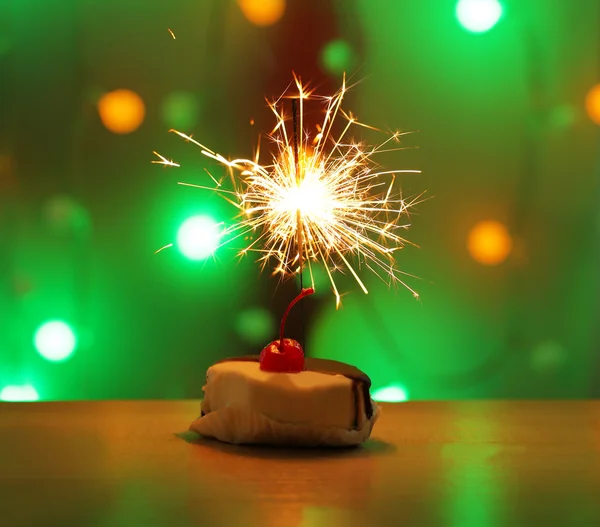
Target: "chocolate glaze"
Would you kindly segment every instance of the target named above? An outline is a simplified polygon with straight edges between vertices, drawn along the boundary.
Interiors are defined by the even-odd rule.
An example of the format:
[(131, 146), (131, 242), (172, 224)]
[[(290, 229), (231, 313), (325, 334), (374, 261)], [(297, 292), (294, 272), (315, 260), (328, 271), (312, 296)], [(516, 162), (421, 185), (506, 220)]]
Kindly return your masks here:
[[(373, 414), (373, 408), (370, 393), (371, 381), (367, 374), (355, 367), (345, 363), (333, 360), (314, 358), (305, 358), (305, 371), (309, 371), (326, 374), (335, 375), (343, 375), (353, 381), (353, 394), (355, 411), (354, 426), (358, 426), (359, 420), (359, 397), (363, 397), (365, 411), (367, 419), (371, 418)], [(247, 355), (238, 357), (226, 358), (216, 363), (229, 362), (259, 362), (259, 355)]]

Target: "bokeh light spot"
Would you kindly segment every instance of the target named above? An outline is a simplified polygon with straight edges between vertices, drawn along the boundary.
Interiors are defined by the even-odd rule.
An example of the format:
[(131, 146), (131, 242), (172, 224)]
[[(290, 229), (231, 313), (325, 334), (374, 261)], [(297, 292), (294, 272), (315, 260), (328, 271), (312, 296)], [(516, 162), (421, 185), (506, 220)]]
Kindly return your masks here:
[(407, 389), (403, 385), (396, 383), (385, 387), (383, 387), (373, 391), (372, 396), (373, 400), (380, 402), (403, 402), (409, 400), (409, 395)]
[(246, 19), (255, 25), (263, 27), (273, 25), (281, 19), (285, 11), (286, 5), (285, 0), (237, 0), (240, 8)]
[(512, 250), (513, 242), (511, 237), (505, 225), (497, 221), (489, 220), (478, 222), (468, 234), (467, 246), (469, 253), (474, 260), (484, 265), (497, 265), (506, 260)]
[(194, 93), (182, 91), (176, 91), (168, 94), (163, 101), (161, 109), (162, 118), (166, 126), (184, 131), (189, 131), (197, 125), (200, 108), (200, 102), (198, 98)]
[(53, 362), (61, 362), (67, 360), (74, 352), (77, 344), (77, 340), (74, 332), (68, 324), (59, 320), (52, 320), (44, 323), (37, 329), (34, 335), (34, 345), (40, 355), (47, 360)]
[(98, 111), (102, 122), (107, 129), (116, 134), (126, 134), (135, 131), (143, 122), (145, 115), (145, 106), (143, 101), (139, 95), (132, 91), (124, 89), (120, 89), (103, 94), (98, 102)]
[(328, 73), (334, 75), (340, 75), (351, 69), (354, 61), (354, 57), (353, 50), (347, 41), (339, 39), (328, 42), (323, 48), (321, 54), (321, 60), (324, 70)]
[(0, 400), (7, 402), (27, 402), (40, 400), (37, 390), (30, 384), (24, 384), (22, 385), (7, 385), (0, 390)]
[(191, 260), (203, 260), (211, 256), (218, 246), (222, 235), (222, 230), (221, 225), (211, 218), (207, 216), (200, 215), (191, 217), (184, 221), (179, 228), (177, 234), (177, 244), (180, 251), (185, 257)]
[(69, 196), (65, 195), (57, 195), (50, 198), (45, 204), (43, 208), (43, 216), (49, 229), (58, 234), (79, 234), (84, 235), (89, 233), (91, 228), (91, 221), (89, 213), (82, 205)]
[(585, 102), (586, 111), (589, 117), (595, 124), (600, 125), (600, 83), (592, 87), (587, 94)]
[(532, 369), (539, 373), (548, 373), (556, 371), (562, 366), (567, 356), (567, 353), (564, 347), (558, 342), (550, 340), (539, 343), (532, 351), (530, 359)]
[(277, 339), (276, 328), (276, 322), (272, 313), (266, 309), (259, 307), (254, 307), (240, 312), (235, 321), (235, 328), (237, 333), (243, 340), (249, 344), (264, 347), (272, 340)]
[(549, 114), (548, 124), (553, 128), (557, 130), (563, 130), (573, 126), (578, 121), (578, 111), (574, 106), (567, 104), (562, 104), (553, 108)]
[(483, 33), (488, 31), (494, 27), (501, 18), (503, 11), (502, 6), (498, 0), (459, 0), (456, 6), (456, 15), (459, 22), (466, 30), (475, 33)]

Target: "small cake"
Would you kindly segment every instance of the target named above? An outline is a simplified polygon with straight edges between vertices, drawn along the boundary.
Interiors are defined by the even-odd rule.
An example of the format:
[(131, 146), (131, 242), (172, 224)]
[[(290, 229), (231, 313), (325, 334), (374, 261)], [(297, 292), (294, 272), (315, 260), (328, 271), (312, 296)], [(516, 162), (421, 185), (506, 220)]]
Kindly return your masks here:
[(305, 358), (300, 344), (294, 340), (282, 338), (285, 321), (293, 305), (305, 296), (314, 293), (313, 289), (305, 289), (288, 307), (282, 319), (280, 339), (272, 342), (258, 355), (229, 358), (216, 363), (208, 369), (200, 416), (189, 428), (205, 436), (236, 444), (265, 444), (311, 446), (347, 446), (362, 443), (368, 438), (380, 411), (369, 395), (371, 382), (367, 375), (353, 366), (337, 361), (313, 358)]

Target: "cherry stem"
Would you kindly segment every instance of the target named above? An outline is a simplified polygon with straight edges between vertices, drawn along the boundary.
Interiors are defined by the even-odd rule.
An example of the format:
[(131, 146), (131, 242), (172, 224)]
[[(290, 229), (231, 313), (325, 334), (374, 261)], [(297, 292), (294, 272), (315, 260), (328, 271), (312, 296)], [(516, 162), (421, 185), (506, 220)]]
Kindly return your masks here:
[(280, 326), (280, 337), (278, 349), (283, 352), (284, 329), (287, 318), (293, 306), (299, 301), (305, 297), (310, 295), (315, 292), (314, 288), (306, 288), (301, 291), (299, 295), (291, 301), (283, 315)]

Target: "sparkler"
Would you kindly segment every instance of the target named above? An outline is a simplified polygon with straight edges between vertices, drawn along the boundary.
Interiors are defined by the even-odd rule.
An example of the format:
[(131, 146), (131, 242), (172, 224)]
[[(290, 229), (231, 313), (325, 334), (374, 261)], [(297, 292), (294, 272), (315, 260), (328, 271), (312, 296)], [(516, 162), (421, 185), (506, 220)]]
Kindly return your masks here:
[[(317, 96), (294, 75), (297, 92), (288, 90), (276, 100), (268, 104), (276, 119), (276, 125), (268, 136), (274, 145), (269, 165), (259, 163), (260, 152), (258, 148), (254, 159), (227, 159), (178, 130), (170, 130), (201, 148), (202, 154), (226, 167), (232, 182), (232, 190), (226, 188), (207, 171), (215, 187), (180, 182), (178, 184), (215, 191), (240, 211), (236, 221), (223, 229), (224, 245), (240, 239), (249, 241), (239, 254), (257, 252), (263, 268), (270, 262), (275, 262), (273, 274), (294, 275), (307, 267), (314, 288), (313, 266), (317, 261), (323, 264), (339, 308), (341, 296), (334, 278), (336, 272), (350, 272), (364, 293), (369, 293), (358, 273), (364, 266), (390, 284), (403, 284), (417, 299), (419, 294), (401, 278), (407, 274), (396, 267), (394, 253), (410, 243), (399, 234), (410, 225), (402, 221), (421, 196), (408, 200), (393, 191), (396, 175), (402, 173), (420, 173), (420, 170), (382, 170), (373, 158), (378, 154), (401, 148), (390, 148), (390, 143), (399, 143), (402, 132), (390, 133), (385, 141), (376, 146), (365, 146), (350, 137), (351, 129), (358, 127), (377, 130), (356, 120), (354, 115), (341, 107), (347, 89), (345, 77), (340, 89), (332, 96)], [(304, 128), (304, 108), (310, 101), (319, 101), (324, 108), (324, 116), (314, 135)], [(292, 129), (283, 104), (286, 99), (292, 99), (293, 112)], [(168, 166), (180, 166), (154, 151), (159, 159), (152, 162)]]

